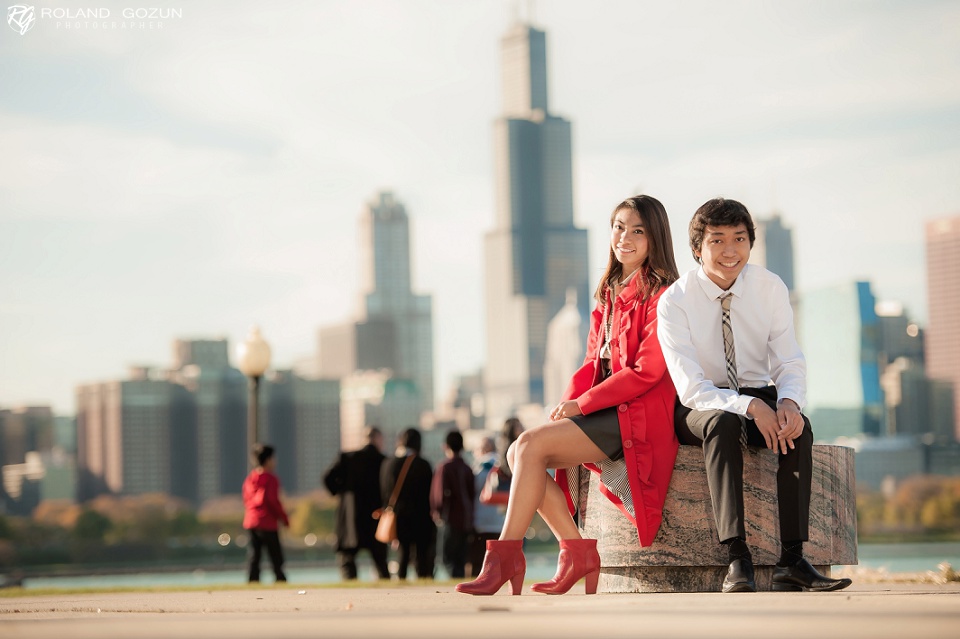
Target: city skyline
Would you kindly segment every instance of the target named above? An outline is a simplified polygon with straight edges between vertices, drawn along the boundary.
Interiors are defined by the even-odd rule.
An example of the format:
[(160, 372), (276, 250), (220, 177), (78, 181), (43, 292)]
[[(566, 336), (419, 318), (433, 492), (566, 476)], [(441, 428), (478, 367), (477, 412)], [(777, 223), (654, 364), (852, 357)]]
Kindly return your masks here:
[[(405, 203), (411, 222), (414, 292), (434, 297), (437, 396), (444, 396), (453, 377), (484, 365), (482, 246), (484, 233), (494, 228), (494, 151), (489, 128), (500, 111), (499, 39), (513, 19), (513, 2), (448, 3), (427, 1), (275, 5), (268, 16), (257, 3), (203, 2), (154, 30), (63, 29), (41, 20), (24, 36), (8, 28), (0, 36), (0, 134), (6, 151), (0, 161), (0, 407), (39, 403), (70, 414), (77, 385), (118, 378), (130, 365), (166, 363), (173, 339), (224, 336), (234, 345), (257, 323), (274, 349), (273, 367), (289, 368), (313, 351), (316, 328), (346, 319), (341, 307), (359, 291), (355, 219), (369, 194), (389, 188)], [(531, 24), (546, 32), (550, 109), (573, 122), (574, 223), (589, 230), (591, 286), (602, 271), (610, 208), (639, 189), (661, 199), (669, 211), (680, 270), (694, 266), (685, 242), (686, 223), (696, 206), (717, 194), (742, 200), (758, 219), (778, 211), (793, 237), (798, 292), (846, 281), (869, 279), (879, 300), (899, 300), (918, 323), (927, 324), (923, 223), (960, 213), (960, 38), (954, 33), (960, 8), (945, 2), (853, 4), (679, 2), (671, 4), (612, 2), (594, 5), (559, 1), (538, 3)]]

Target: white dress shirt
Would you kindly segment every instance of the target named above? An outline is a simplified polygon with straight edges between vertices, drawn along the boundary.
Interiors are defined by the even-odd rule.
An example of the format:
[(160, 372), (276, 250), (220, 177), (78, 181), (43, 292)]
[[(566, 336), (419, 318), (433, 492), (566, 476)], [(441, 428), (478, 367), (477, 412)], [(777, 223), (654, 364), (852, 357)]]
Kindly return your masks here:
[[(722, 333), (720, 296), (727, 292), (712, 282), (700, 267), (684, 274), (663, 293), (658, 305), (658, 335), (669, 372), (683, 405), (695, 410), (720, 410), (745, 415), (753, 398), (723, 387), (728, 385)], [(729, 290), (733, 295), (730, 311), (736, 358), (738, 383), (741, 387), (763, 387), (773, 383), (777, 388), (779, 400), (792, 399), (801, 409), (805, 406), (806, 383), (805, 359), (796, 340), (788, 289), (777, 275), (761, 267), (747, 264)]]

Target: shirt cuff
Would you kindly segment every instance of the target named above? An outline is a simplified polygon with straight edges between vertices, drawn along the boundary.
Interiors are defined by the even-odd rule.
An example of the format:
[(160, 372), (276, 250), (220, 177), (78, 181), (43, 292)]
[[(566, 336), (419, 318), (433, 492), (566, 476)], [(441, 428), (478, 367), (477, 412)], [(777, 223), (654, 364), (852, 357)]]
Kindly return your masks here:
[(803, 405), (799, 399), (788, 394), (783, 396), (778, 397), (777, 403), (778, 405), (784, 400), (791, 400), (795, 403), (799, 410), (803, 411)]
[(751, 402), (757, 398), (745, 395), (741, 395), (735, 401), (734, 406), (736, 414), (742, 415), (748, 417), (749, 419), (753, 419), (753, 417), (748, 416), (748, 410)]

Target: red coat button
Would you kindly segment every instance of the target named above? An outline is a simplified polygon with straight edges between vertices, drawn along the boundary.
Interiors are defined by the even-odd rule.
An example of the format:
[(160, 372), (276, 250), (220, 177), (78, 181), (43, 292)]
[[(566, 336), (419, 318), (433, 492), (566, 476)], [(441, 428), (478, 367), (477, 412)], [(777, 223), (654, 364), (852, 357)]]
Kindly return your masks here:
[(623, 443), (623, 447), (626, 449), (632, 448), (633, 443), (632, 440), (628, 440)]
[(618, 410), (621, 412), (626, 412), (628, 408), (627, 404), (620, 404)]

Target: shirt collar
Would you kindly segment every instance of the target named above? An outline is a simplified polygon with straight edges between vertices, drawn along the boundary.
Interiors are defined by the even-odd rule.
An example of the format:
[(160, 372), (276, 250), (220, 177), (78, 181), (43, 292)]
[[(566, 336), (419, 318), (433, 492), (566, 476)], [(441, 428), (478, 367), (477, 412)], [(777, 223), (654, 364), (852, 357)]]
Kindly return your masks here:
[(705, 273), (702, 264), (697, 271), (697, 278), (701, 288), (708, 298), (712, 300), (718, 299), (727, 293), (731, 293), (736, 297), (742, 297), (743, 291), (745, 286), (744, 281), (750, 264), (744, 266), (744, 268), (731, 287), (725, 291), (714, 283)]
[[(642, 267), (633, 272), (622, 288), (618, 297), (623, 299), (628, 300), (636, 296), (636, 291), (641, 281), (641, 272), (644, 267)], [(612, 289), (610, 289), (611, 295), (612, 297)]]

